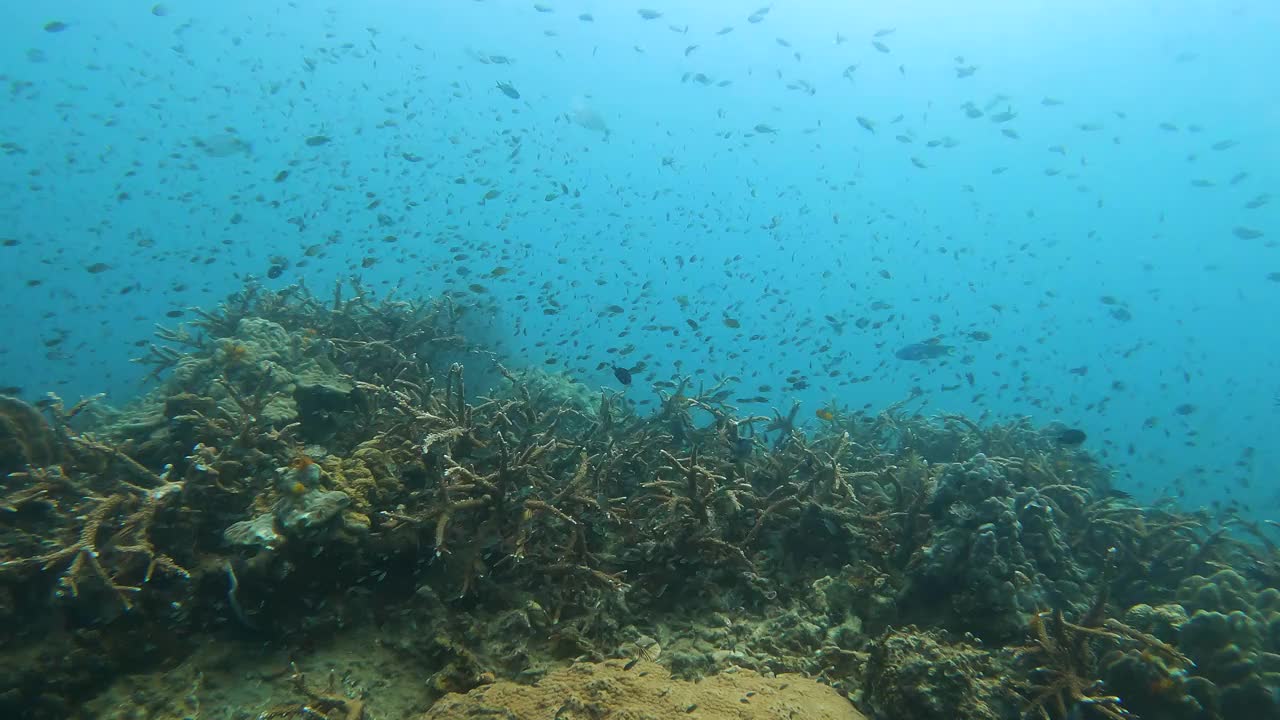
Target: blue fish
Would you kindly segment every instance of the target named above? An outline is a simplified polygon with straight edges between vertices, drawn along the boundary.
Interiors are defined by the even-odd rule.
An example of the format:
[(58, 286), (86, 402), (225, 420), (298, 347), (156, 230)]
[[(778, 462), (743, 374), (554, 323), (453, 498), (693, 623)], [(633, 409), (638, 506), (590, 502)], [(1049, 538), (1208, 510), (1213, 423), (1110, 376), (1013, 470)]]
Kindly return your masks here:
[(908, 344), (895, 352), (895, 357), (902, 360), (913, 361), (921, 361), (943, 357), (952, 354), (953, 346), (941, 344), (937, 337), (926, 341)]

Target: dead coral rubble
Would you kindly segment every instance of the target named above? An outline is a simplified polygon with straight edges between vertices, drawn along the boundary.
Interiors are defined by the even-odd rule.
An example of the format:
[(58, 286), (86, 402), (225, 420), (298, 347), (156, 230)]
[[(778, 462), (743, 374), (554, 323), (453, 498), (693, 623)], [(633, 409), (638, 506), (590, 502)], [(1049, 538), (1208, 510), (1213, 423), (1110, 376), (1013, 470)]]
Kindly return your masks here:
[(628, 667), (617, 661), (600, 664), (580, 663), (552, 673), (529, 686), (502, 681), (442, 700), (418, 720), (439, 720), (469, 718), (517, 718), (525, 720), (593, 718), (597, 720), (694, 717), (706, 720), (748, 720), (792, 717), (813, 720), (866, 720), (836, 692), (807, 678), (796, 676), (763, 677), (749, 670), (712, 676), (698, 683), (672, 679), (663, 667), (644, 661)]
[(274, 707), (259, 714), (257, 720), (365, 720), (365, 703), (363, 699), (349, 698), (340, 695), (334, 687), (334, 679), (331, 675), (328, 690), (321, 692), (309, 686), (304, 675), (293, 666), (290, 676), (290, 681), (297, 695), (305, 699), (301, 702), (285, 704)]

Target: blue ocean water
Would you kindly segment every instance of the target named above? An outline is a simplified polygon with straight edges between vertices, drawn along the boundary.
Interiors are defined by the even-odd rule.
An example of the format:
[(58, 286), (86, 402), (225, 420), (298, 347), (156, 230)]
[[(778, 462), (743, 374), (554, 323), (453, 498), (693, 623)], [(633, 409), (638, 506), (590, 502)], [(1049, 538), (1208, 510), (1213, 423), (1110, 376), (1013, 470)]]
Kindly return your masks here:
[[(451, 292), (480, 303), (507, 362), (568, 372), (590, 386), (617, 386), (610, 365), (637, 368), (631, 398), (651, 403), (650, 382), (688, 375), (708, 385), (731, 375), (746, 412), (786, 411), (794, 398), (813, 427), (817, 408), (873, 412), (910, 397), (907, 410), (1001, 420), (1023, 415), (1084, 430), (1123, 488), (1145, 499), (1179, 495), (1187, 506), (1238, 501), (1264, 517), (1275, 510), (1280, 270), (1275, 243), (1280, 234), (1280, 94), (1276, 90), (1280, 6), (1265, 2), (875, 3), (529, 2), (7, 2), (0, 55), (4, 113), (0, 117), (0, 269), (2, 273), (0, 383), (32, 400), (51, 390), (69, 399), (102, 391), (119, 404), (140, 393), (148, 369), (128, 361), (145, 353), (155, 323), (175, 326), (256, 278), (275, 289), (303, 281), (320, 296), (355, 274), (374, 292), (412, 298)], [(953, 349), (938, 359), (901, 360), (899, 348), (930, 341)]]

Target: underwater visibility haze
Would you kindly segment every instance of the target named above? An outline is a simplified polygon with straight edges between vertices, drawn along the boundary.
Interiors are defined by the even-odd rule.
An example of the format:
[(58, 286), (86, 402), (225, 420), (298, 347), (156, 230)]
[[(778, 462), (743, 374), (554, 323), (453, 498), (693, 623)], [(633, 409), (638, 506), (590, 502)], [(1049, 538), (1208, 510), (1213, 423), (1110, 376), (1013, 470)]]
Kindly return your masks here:
[(0, 52), (0, 278), (0, 714), (17, 718), (665, 718), (1280, 718), (1280, 443), (1280, 200), (1280, 6), (1267, 2), (691, 2), (446, 0), (234, 2), (7, 2)]

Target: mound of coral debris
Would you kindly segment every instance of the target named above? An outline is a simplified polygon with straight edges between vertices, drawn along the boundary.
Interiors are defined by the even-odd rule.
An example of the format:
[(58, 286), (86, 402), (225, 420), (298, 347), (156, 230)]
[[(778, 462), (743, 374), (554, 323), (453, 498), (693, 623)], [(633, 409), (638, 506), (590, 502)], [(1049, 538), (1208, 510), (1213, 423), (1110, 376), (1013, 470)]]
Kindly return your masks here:
[(656, 720), (667, 718), (697, 718), (701, 720), (803, 719), (808, 720), (865, 720), (864, 716), (833, 689), (798, 675), (767, 677), (748, 670), (720, 673), (695, 682), (673, 679), (666, 669), (656, 663), (611, 661), (602, 663), (579, 663), (548, 674), (532, 686), (502, 681), (476, 688), (465, 695), (444, 698), (418, 720), (436, 720), (498, 717), (513, 720)]

